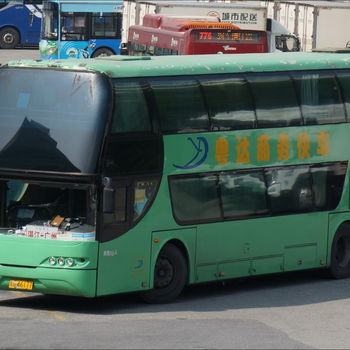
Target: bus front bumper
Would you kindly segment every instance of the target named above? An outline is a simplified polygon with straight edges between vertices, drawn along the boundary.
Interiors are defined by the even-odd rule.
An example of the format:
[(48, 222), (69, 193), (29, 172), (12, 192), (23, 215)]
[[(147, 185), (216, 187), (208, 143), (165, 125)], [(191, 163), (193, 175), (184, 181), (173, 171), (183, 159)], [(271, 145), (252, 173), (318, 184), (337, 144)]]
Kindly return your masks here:
[(18, 291), (27, 292), (33, 292), (47, 294), (51, 294), (73, 296), (78, 296), (91, 298), (96, 296), (96, 270), (73, 270), (54, 268), (44, 268), (40, 267), (36, 268), (17, 267), (0, 266), (0, 290)]

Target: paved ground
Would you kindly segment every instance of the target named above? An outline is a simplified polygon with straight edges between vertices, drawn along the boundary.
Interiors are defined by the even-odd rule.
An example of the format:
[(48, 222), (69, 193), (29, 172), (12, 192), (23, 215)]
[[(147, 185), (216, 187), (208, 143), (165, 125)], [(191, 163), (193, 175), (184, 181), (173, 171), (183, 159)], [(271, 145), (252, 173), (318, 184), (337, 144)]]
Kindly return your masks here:
[(39, 59), (39, 50), (36, 48), (29, 48), (25, 49), (5, 50), (0, 49), (0, 64), (2, 64), (8, 61), (22, 59), (31, 59), (35, 60)]

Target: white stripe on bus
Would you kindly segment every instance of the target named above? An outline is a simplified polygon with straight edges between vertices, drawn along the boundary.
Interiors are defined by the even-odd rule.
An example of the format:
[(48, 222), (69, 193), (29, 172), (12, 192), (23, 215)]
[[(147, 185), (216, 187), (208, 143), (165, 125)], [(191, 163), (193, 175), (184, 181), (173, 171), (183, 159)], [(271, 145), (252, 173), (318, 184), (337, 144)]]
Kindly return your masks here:
[(42, 12), (37, 9), (34, 5), (25, 5), (31, 13), (32, 12), (36, 17), (41, 18), (42, 18)]

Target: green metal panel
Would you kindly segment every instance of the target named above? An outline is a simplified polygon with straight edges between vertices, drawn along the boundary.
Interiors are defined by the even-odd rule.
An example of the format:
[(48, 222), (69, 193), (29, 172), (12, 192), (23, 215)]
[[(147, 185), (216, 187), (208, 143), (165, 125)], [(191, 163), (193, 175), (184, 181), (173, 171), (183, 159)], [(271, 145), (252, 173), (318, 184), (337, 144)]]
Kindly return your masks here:
[[(197, 266), (221, 263), (234, 260), (259, 259), (253, 262), (253, 269), (255, 267), (257, 274), (277, 272), (281, 272), (280, 266), (283, 266), (283, 258), (286, 246), (307, 245), (312, 245), (317, 246), (316, 260), (312, 267), (320, 267), (319, 261), (326, 259), (327, 249), (328, 225), (328, 212), (318, 212), (320, 213), (286, 215), (275, 217), (270, 217), (210, 224), (204, 225), (199, 225), (197, 229), (197, 241), (196, 262)], [(303, 268), (311, 267), (304, 263)], [(247, 251), (247, 244), (250, 246)], [(276, 257), (274, 260), (270, 257)], [(214, 281), (217, 278), (212, 277)], [(251, 273), (247, 272), (247, 276)]]
[(273, 273), (278, 273), (283, 271), (283, 257), (281, 254), (280, 256), (260, 257), (254, 258), (252, 261), (252, 275), (259, 275)]
[(251, 261), (250, 259), (248, 260), (244, 260), (228, 262), (220, 263), (218, 267), (218, 279), (221, 280), (233, 278), (235, 278), (247, 276), (251, 274)]
[[(234, 169), (246, 169), (271, 166), (296, 165), (301, 164), (319, 163), (345, 160), (349, 159), (349, 139), (347, 135), (350, 133), (350, 124), (343, 123), (340, 128), (339, 125), (318, 125), (298, 127), (261, 129), (232, 131), (228, 132), (217, 132), (202, 134), (188, 134), (170, 135), (164, 137), (165, 156), (164, 173), (169, 174), (193, 173), (194, 170), (190, 168), (180, 168), (196, 156), (197, 150), (194, 145), (202, 149), (197, 158), (193, 160), (193, 164), (200, 163), (195, 169), (195, 172), (222, 171)], [(289, 158), (286, 160), (278, 160), (278, 139), (281, 132), (289, 136)], [(269, 161), (258, 159), (258, 138), (263, 134), (269, 136)], [(245, 135), (250, 144), (247, 149), (249, 153), (249, 162), (243, 164), (239, 159), (237, 150), (238, 138), (242, 139)], [(228, 147), (227, 163), (223, 165), (219, 164), (216, 155), (216, 146), (220, 139), (225, 139), (228, 143)], [(310, 144), (309, 157), (300, 157), (298, 151), (298, 141), (300, 133), (309, 137)], [(318, 142), (318, 137), (322, 132), (329, 135), (329, 153), (324, 155), (317, 153), (321, 146)], [(207, 152), (205, 155), (203, 143), (207, 144)], [(181, 167), (174, 167), (175, 164)]]
[(218, 276), (218, 268), (217, 264), (208, 264), (210, 265), (205, 265), (197, 266), (197, 273), (196, 282), (199, 283), (217, 280)]
[(307, 245), (305, 246), (286, 247), (285, 251), (284, 268), (285, 271), (291, 271), (311, 268), (320, 267), (322, 266), (320, 262), (323, 259), (317, 260), (317, 245)]
[(151, 232), (146, 227), (139, 225), (138, 227), (130, 231), (117, 239), (104, 243), (100, 243), (99, 254), (99, 270), (97, 288), (97, 295), (103, 295), (126, 292), (145, 290), (145, 283), (148, 289), (150, 270), (150, 238)]

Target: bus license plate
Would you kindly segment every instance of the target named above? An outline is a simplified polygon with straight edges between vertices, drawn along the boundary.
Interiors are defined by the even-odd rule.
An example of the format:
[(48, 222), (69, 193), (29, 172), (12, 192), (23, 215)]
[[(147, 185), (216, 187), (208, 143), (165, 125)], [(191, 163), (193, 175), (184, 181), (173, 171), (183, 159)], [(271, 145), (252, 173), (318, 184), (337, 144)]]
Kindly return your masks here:
[(34, 289), (33, 288), (33, 281), (17, 280), (10, 280), (9, 284), (9, 288), (12, 289), (30, 290)]

